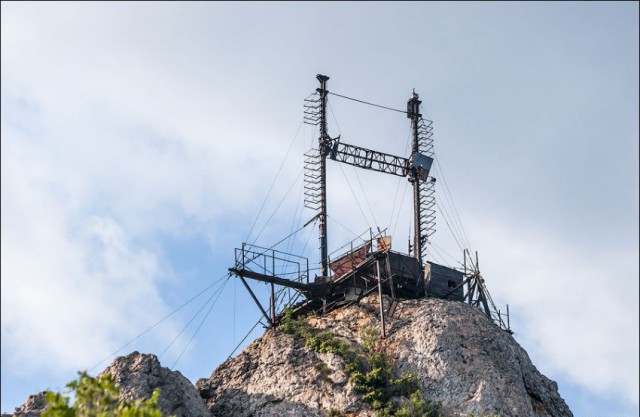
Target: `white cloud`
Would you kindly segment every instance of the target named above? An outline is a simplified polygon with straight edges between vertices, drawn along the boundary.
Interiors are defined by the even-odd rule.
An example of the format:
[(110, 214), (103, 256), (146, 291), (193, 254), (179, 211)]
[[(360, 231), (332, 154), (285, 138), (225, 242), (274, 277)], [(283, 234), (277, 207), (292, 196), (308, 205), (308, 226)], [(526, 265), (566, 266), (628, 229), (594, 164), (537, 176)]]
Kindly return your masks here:
[[(637, 180), (630, 181), (623, 196), (619, 187), (630, 166), (637, 167), (637, 123), (627, 131), (629, 116), (620, 116), (630, 96), (615, 94), (623, 86), (628, 53), (605, 48), (624, 32), (602, 31), (597, 46), (575, 43), (584, 28), (563, 24), (538, 35), (539, 20), (526, 20), (525, 44), (511, 44), (503, 37), (504, 26), (496, 25), (483, 36), (488, 24), (449, 8), (431, 23), (424, 49), (419, 36), (409, 43), (413, 51), (369, 45), (376, 61), (363, 60), (343, 46), (344, 39), (327, 34), (327, 56), (315, 53), (316, 34), (305, 26), (311, 14), (280, 15), (285, 10), (199, 5), (2, 3), (2, 342), (12, 370), (36, 373), (43, 369), (76, 369), (113, 349), (166, 310), (157, 285), (172, 274), (153, 238), (158, 235), (205, 233), (212, 236), (228, 233), (228, 217), (249, 219), (238, 227), (243, 239), (300, 119), (302, 98), (316, 86), (311, 75), (331, 69), (331, 89), (388, 104), (407, 83), (429, 83), (431, 90), (422, 94), (427, 108), (441, 115), (436, 125), (436, 149), (442, 150), (452, 187), (457, 180), (466, 203), (479, 204), (477, 179), (484, 181), (482, 207), (502, 219), (463, 216), (473, 241), (481, 250), (481, 262), (494, 297), (509, 302), (520, 327), (515, 329), (542, 369), (561, 374), (594, 391), (638, 402), (637, 246), (618, 244), (635, 236), (623, 230), (630, 215), (637, 215)], [(343, 133), (343, 141), (403, 155), (407, 119), (387, 120), (383, 113), (368, 113), (378, 124), (366, 122), (357, 108), (331, 100), (339, 123), (331, 123), (330, 134)], [(338, 168), (331, 161), (329, 206), (333, 217), (358, 234), (373, 221), (363, 197), (358, 198), (369, 221), (364, 220)], [(377, 191), (367, 196), (380, 226), (388, 226), (397, 180), (359, 172), (365, 186)], [(296, 142), (254, 235), (302, 167), (301, 154), (307, 148)], [(276, 241), (292, 219), (276, 216), (258, 243)], [(409, 230), (407, 209), (394, 235), (394, 247), (405, 250)], [(330, 220), (332, 249), (351, 239), (351, 234)], [(542, 232), (523, 231), (520, 217), (561, 229)], [(403, 19), (372, 13), (375, 20), (405, 27)], [(446, 248), (446, 227), (440, 216), (436, 243)], [(406, 32), (399, 30), (386, 42), (407, 45)], [(583, 143), (599, 143), (608, 131), (614, 133), (603, 151)], [(343, 167), (356, 193), (361, 189), (351, 167)], [(349, 14), (332, 21), (329, 6), (321, 10), (335, 26), (350, 20)], [(610, 213), (615, 204), (626, 204), (636, 198), (619, 217)], [(411, 5), (411, 22), (419, 23), (421, 5)], [(550, 93), (569, 98), (562, 106), (548, 101)], [(554, 74), (552, 84), (526, 74)], [(607, 49), (613, 64), (590, 53)], [(301, 136), (308, 145), (317, 136), (307, 128)], [(361, 32), (383, 37), (377, 24)], [(564, 60), (566, 49), (579, 55), (580, 61)], [(593, 160), (610, 167), (593, 173)], [(518, 32), (521, 21), (516, 19), (506, 27)], [(546, 53), (537, 58), (525, 52), (533, 48)], [(593, 79), (613, 81), (593, 89)], [(564, 237), (587, 228), (594, 232)], [(584, 121), (597, 122), (597, 133)], [(601, 106), (581, 108), (594, 100)], [(607, 195), (598, 199), (594, 186)], [(488, 51), (498, 64), (482, 56)], [(513, 198), (525, 188), (533, 192)], [(130, 302), (144, 298), (144, 307)], [(82, 335), (83, 344), (70, 345)], [(308, 247), (318, 246), (313, 235)], [(516, 213), (512, 222), (504, 213)]]
[[(164, 55), (166, 50), (149, 50), (144, 43), (128, 41), (155, 34), (174, 39), (176, 33), (164, 33), (160, 25), (140, 29), (138, 25), (124, 25), (120, 34), (112, 32), (123, 23), (116, 8), (15, 7), (2, 4), (2, 344), (9, 361), (7, 372), (22, 375), (75, 370), (92, 365), (164, 315), (167, 308), (158, 289), (163, 279), (172, 279), (170, 266), (162, 261), (162, 247), (155, 240), (158, 235), (215, 234), (229, 226), (217, 222), (224, 213), (255, 215), (257, 196), (262, 197), (270, 178), (254, 174), (273, 168), (281, 156), (277, 141), (289, 141), (293, 131), (275, 140), (267, 129), (250, 135), (259, 135), (263, 145), (258, 147), (242, 131), (243, 111), (224, 111), (244, 100), (209, 80), (209, 74), (197, 69), (186, 76), (174, 67), (185, 65)], [(160, 338), (160, 347), (178, 332), (168, 330)], [(56, 18), (40, 19), (45, 8)], [(148, 44), (156, 45), (160, 41), (151, 37)], [(278, 184), (274, 192), (281, 192), (284, 185)]]
[(46, 371), (57, 373), (86, 368), (111, 353), (123, 342), (154, 322), (166, 309), (157, 291), (157, 281), (163, 278), (156, 255), (136, 246), (114, 219), (94, 216), (77, 218), (66, 203), (67, 195), (55, 186), (39, 183), (13, 151), (4, 151), (2, 162), (3, 192), (2, 263), (2, 343), (9, 360), (7, 366), (9, 372), (22, 375)]
[(507, 226), (503, 220), (485, 218), (477, 229), (472, 232), (474, 236), (482, 236), (482, 253), (486, 255), (479, 260), (494, 298), (510, 304), (512, 315), (518, 319), (512, 322), (518, 340), (529, 350), (535, 364), (545, 373), (562, 376), (599, 394), (609, 396), (621, 396), (634, 405), (638, 406), (638, 327), (638, 281), (637, 248), (603, 247), (594, 242), (570, 242), (557, 239), (544, 229), (534, 230), (520, 223)]

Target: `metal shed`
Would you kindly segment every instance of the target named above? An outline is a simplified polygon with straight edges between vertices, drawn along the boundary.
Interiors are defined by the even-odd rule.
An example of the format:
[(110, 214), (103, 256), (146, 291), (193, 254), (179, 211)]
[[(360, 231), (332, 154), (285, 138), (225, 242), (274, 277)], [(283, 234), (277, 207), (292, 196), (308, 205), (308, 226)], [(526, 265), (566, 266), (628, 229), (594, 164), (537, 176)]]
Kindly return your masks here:
[(427, 294), (433, 297), (450, 299), (451, 300), (464, 301), (463, 282), (464, 279), (463, 272), (444, 266), (432, 262), (428, 262), (428, 266), (425, 270), (425, 278)]

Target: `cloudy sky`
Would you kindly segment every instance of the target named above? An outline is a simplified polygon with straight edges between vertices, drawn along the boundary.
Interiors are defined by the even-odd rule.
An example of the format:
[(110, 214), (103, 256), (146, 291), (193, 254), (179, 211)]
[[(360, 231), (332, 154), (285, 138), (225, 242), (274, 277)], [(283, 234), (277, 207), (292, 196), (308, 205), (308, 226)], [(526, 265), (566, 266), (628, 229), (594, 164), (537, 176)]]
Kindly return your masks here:
[[(300, 207), (302, 155), (317, 138), (312, 127), (302, 124), (302, 100), (317, 88), (316, 73), (329, 74), (329, 91), (402, 109), (414, 87), (421, 97), (425, 116), (434, 121), (439, 201), (444, 210), (458, 211), (470, 249), (479, 251), (481, 269), (497, 305), (510, 305), (515, 336), (541, 371), (559, 383), (560, 392), (577, 416), (638, 416), (638, 100), (638, 3), (631, 3), (95, 3), (1, 3), (1, 202), (1, 290), (2, 411), (10, 411), (40, 389), (60, 389), (82, 368), (98, 372), (117, 354), (138, 350), (158, 354), (163, 364), (179, 370), (192, 380), (207, 376), (240, 342), (261, 315), (240, 284), (224, 275), (233, 262), (233, 248), (246, 241), (269, 247), (314, 216)], [(331, 164), (329, 173), (330, 251), (370, 227), (388, 228), (400, 250), (409, 237), (409, 196), (405, 180)], [(329, 132), (347, 142), (405, 156), (410, 124), (404, 115), (330, 97)], [(429, 258), (442, 263), (460, 258), (460, 249), (440, 212)], [(310, 225), (280, 246), (317, 261), (317, 231)], [(456, 207), (447, 206), (445, 180)], [(261, 334), (259, 325), (242, 344)]]

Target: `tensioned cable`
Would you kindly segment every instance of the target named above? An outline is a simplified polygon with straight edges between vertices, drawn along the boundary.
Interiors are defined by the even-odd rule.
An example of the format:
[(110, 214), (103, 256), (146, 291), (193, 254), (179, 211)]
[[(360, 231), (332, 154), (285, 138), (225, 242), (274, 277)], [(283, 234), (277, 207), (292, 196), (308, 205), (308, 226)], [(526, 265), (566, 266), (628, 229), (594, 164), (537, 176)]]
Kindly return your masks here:
[(442, 177), (442, 181), (445, 185), (445, 189), (448, 194), (449, 199), (459, 225), (461, 229), (464, 240), (469, 250), (471, 247), (469, 240), (463, 225), (462, 224), (461, 220), (456, 207), (453, 201), (452, 195), (448, 186), (442, 167), (437, 158), (434, 158), (439, 172)]
[(231, 358), (232, 356), (236, 351), (253, 331), (257, 326), (257, 325), (261, 323), (262, 318), (260, 318), (249, 331), (243, 338), (236, 346), (233, 350), (229, 355), (227, 359)]
[[(293, 219), (290, 230), (291, 233), (295, 228), (299, 227), (300, 223), (302, 219), (302, 212), (301, 207), (303, 199), (303, 190), (301, 188), (300, 193), (294, 214)], [(293, 243), (292, 239), (287, 246), (286, 252), (289, 253), (292, 249)]]
[(263, 201), (256, 217), (251, 227), (247, 236), (244, 241), (246, 242), (250, 240), (249, 239), (257, 221), (266, 203), (280, 173), (296, 139), (301, 128), (304, 123), (303, 119), (299, 125), (295, 134), (281, 163), (279, 168), (271, 184)]
[(450, 224), (446, 217), (448, 217), (437, 202), (436, 200), (436, 206), (440, 211), (443, 215), (444, 216), (442, 216), (445, 221), (445, 222), (452, 234), (456, 243), (460, 249), (460, 250), (464, 250), (464, 249), (455, 233)]
[(338, 165), (343, 176), (350, 190), (359, 209), (361, 213), (369, 228), (371, 228), (371, 224), (369, 222), (367, 217), (362, 208), (354, 191), (342, 167), (342, 165)]
[[(399, 178), (398, 181), (394, 198), (389, 225), (389, 229), (391, 229), (391, 225), (393, 221), (397, 200), (398, 195), (399, 191), (403, 178)], [(404, 154), (406, 155), (408, 150), (411, 138), (411, 132), (410, 130), (407, 136), (407, 141), (405, 146), (405, 150)], [(398, 211), (399, 210), (397, 215), (399, 216), (400, 214), (401, 207), (398, 207)]]
[[(307, 225), (303, 225), (303, 226), (299, 228), (295, 231), (291, 233), (284, 238), (279, 241), (268, 248), (267, 247), (267, 251), (272, 249), (287, 239), (296, 234), (301, 230), (305, 228), (306, 226)], [(317, 222), (317, 218), (315, 218), (312, 224), (316, 225), (314, 224)], [(261, 255), (267, 252), (264, 252), (259, 255)]]
[[(464, 266), (464, 264), (458, 260), (446, 251), (441, 247), (431, 241), (427, 243), (436, 251), (441, 255), (443, 253), (449, 257), (453, 261), (461, 266)], [(444, 256), (443, 259), (444, 261)]]
[[(442, 205), (437, 201), (435, 201), (436, 206), (445, 220), (449, 225), (452, 224), (449, 228), (454, 237), (460, 246), (464, 246), (466, 244), (452, 217), (447, 208), (446, 205)], [(439, 196), (441, 194), (435, 193)], [(449, 220), (452, 223), (448, 223)], [(445, 201), (446, 203), (446, 198)]]
[[(211, 295), (200, 308), (187, 323), (183, 328), (174, 338), (167, 346), (158, 356), (159, 359), (163, 357), (163, 356), (180, 337), (187, 329), (200, 313), (210, 302), (224, 287), (224, 283), (221, 283), (220, 288), (213, 292)], [(227, 273), (227, 279), (230, 275), (230, 273)]]
[[(248, 337), (262, 320), (262, 318), (260, 318), (251, 328), (245, 335), (242, 340), (238, 343), (229, 355), (227, 359), (231, 358), (231, 357)], [(283, 292), (285, 288), (283, 287), (277, 292), (276, 299), (280, 297)]]
[[(209, 309), (203, 318), (185, 347), (170, 368), (174, 368), (185, 352), (199, 331), (206, 320), (208, 316), (211, 312), (224, 288), (228, 282), (228, 277), (226, 282), (225, 281), (218, 293), (215, 299), (209, 308)], [(229, 274), (229, 278), (230, 276), (232, 274)]]
[(339, 135), (342, 135), (341, 130), (338, 123), (337, 118), (336, 118), (330, 103), (329, 100), (327, 100), (327, 104), (329, 108), (337, 128)]
[(90, 372), (134, 342), (139, 339), (150, 331), (156, 327), (190, 303), (196, 299), (204, 293), (216, 285), (225, 278), (229, 274), (225, 273), (225, 274), (213, 283), (202, 290), (183, 304), (144, 331), (108, 356), (103, 359), (91, 368), (89, 369), (89, 373)]
[(338, 97), (339, 97), (371, 106), (389, 110), (405, 114), (407, 114), (407, 112), (405, 111), (386, 106), (381, 105), (357, 99), (339, 94), (332, 92), (329, 91), (328, 94), (334, 95)]
[[(434, 172), (436, 168), (439, 173), (438, 178), (440, 177), (446, 188), (443, 191), (445, 204), (449, 206), (452, 214), (450, 216), (446, 211), (446, 207), (438, 205), (436, 200), (436, 205), (445, 219), (446, 222), (458, 245), (461, 246), (458, 237), (462, 243), (462, 244), (469, 248), (471, 247), (470, 243), (456, 207), (445, 177), (444, 172), (438, 159), (434, 156), (436, 164), (434, 167)], [(451, 221), (451, 225), (447, 222), (447, 215)], [(456, 231), (458, 235), (456, 237)]]
[(408, 187), (409, 182), (407, 181), (405, 184), (404, 190), (403, 191), (399, 209), (397, 214), (396, 221), (393, 228), (392, 233), (392, 235), (395, 234), (395, 233), (400, 216), (401, 212), (402, 205), (404, 204), (404, 200), (406, 195), (406, 191)]
[[(443, 193), (437, 192), (438, 196), (444, 195), (444, 199), (439, 199), (445, 202), (445, 204), (439, 207), (443, 215), (449, 216), (448, 217), (451, 222), (452, 227), (459, 238), (463, 245), (469, 248), (470, 244), (469, 245), (468, 239), (465, 239), (464, 229), (459, 220), (455, 215), (455, 206), (454, 206), (450, 195), (448, 195), (446, 189), (443, 189)], [(450, 215), (448, 211), (452, 212)], [(449, 207), (447, 210), (447, 206)]]
[(343, 224), (331, 216), (327, 214), (327, 217), (343, 228), (351, 234), (357, 238), (358, 237), (360, 237), (357, 234), (348, 228)]
[[(355, 165), (353, 168), (358, 182), (365, 198), (365, 202), (367, 203), (369, 210), (372, 215), (373, 219), (375, 225), (378, 226), (377, 221), (374, 214), (365, 192), (362, 184), (360, 180)], [(339, 134), (341, 135), (342, 133), (340, 129), (339, 124), (331, 106), (329, 102), (327, 101), (331, 113), (337, 128)], [(360, 207), (354, 192), (352, 188), (345, 175), (344, 170), (342, 172), (346, 179), (350, 189), (351, 189), (352, 193), (356, 199), (356, 202), (360, 208), (364, 217), (364, 212), (361, 207)], [(365, 220), (369, 223), (366, 217), (365, 215)], [(341, 170), (343, 168), (340, 166)]]
[[(303, 198), (303, 189), (301, 189), (300, 193), (292, 221), (290, 232), (292, 232), (295, 228), (299, 226), (302, 219), (302, 210), (300, 209)], [(285, 273), (290, 258), (293, 245), (295, 243), (295, 239), (291, 239), (287, 244), (285, 251), (285, 262), (280, 267), (281, 273)]]
[(260, 231), (252, 243), (253, 244), (256, 242), (266, 228), (269, 223), (278, 210), (297, 182), (301, 176), (303, 172), (303, 170), (301, 170), (294, 181), (289, 188), (272, 213), (265, 223)]
[(356, 176), (356, 178), (364, 196), (365, 200), (366, 203), (372, 216), (374, 223), (375, 227), (379, 227), (377, 220), (373, 211), (370, 203), (368, 199), (367, 194), (361, 182), (355, 166), (353, 166), (353, 169)]
[(436, 248), (432, 248), (434, 249), (433, 251), (429, 251), (429, 253), (433, 259), (443, 264), (447, 263), (446, 262), (440, 253)]
[[(305, 251), (308, 244), (313, 233), (313, 229), (310, 229), (310, 231), (306, 241), (302, 249), (301, 254), (304, 254), (304, 250)], [(316, 220), (312, 223), (315, 225)]]
[[(270, 250), (274, 248), (284, 241), (288, 239), (292, 236), (296, 234), (301, 230), (303, 229), (311, 223), (307, 223), (292, 233), (291, 233), (274, 244), (260, 253), (255, 256), (251, 259), (246, 262), (252, 262), (256, 259), (268, 252)], [(315, 217), (312, 224), (313, 224), (314, 226), (317, 221), (318, 217)]]

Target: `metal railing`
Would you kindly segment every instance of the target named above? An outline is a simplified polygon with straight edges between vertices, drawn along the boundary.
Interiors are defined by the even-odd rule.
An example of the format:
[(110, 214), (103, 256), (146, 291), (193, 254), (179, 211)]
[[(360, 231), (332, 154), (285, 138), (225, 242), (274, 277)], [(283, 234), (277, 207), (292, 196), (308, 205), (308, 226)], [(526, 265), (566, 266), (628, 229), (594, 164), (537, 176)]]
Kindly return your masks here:
[(309, 283), (309, 262), (307, 258), (292, 254), (251, 244), (243, 243), (241, 248), (235, 248), (235, 268), (239, 270), (244, 270), (304, 283)]

